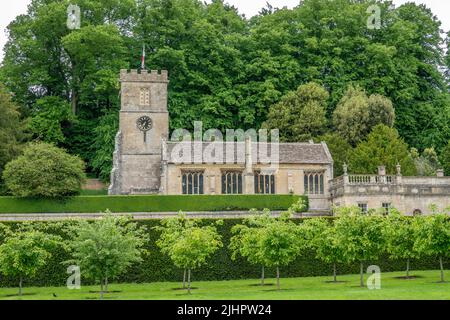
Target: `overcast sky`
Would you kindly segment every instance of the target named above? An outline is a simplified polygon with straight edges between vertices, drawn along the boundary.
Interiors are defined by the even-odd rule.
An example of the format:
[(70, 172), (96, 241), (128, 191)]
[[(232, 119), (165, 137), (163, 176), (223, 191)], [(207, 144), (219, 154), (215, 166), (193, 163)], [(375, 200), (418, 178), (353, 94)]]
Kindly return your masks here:
[[(27, 6), (32, 0), (16, 0), (10, 1), (1, 0), (0, 5), (0, 57), (3, 57), (3, 47), (6, 41), (6, 37), (5, 30), (7, 26), (17, 15), (26, 13)], [(286, 6), (290, 8), (295, 6), (300, 2), (297, 0), (225, 0), (239, 9), (239, 11), (249, 17), (258, 13), (261, 8), (264, 7), (267, 1), (274, 7), (278, 7), (280, 8)], [(433, 13), (436, 14), (443, 24), (442, 28), (446, 31), (450, 31), (450, 0), (415, 0), (411, 2), (423, 3), (432, 9)], [(398, 5), (412, 1), (404, 0), (394, 0), (394, 4)]]

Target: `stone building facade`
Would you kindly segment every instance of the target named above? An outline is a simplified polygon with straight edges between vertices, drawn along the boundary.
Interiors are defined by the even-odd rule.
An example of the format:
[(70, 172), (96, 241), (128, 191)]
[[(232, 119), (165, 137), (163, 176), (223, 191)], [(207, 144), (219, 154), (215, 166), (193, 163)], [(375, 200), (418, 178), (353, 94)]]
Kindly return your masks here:
[(109, 194), (114, 195), (145, 194), (177, 195), (186, 194), (289, 194), (308, 195), (311, 211), (330, 213), (332, 206), (357, 205), (364, 209), (393, 206), (407, 213), (418, 212), (427, 213), (429, 204), (450, 205), (450, 177), (439, 176), (434, 178), (416, 177), (402, 177), (400, 172), (395, 176), (387, 176), (381, 167), (379, 174), (374, 176), (354, 176), (346, 174), (342, 177), (333, 180), (333, 160), (326, 143), (262, 143), (248, 137), (242, 142), (209, 142), (195, 141), (191, 142), (169, 141), (168, 88), (169, 79), (167, 71), (152, 71), (122, 70), (120, 74), (121, 90), (120, 128), (117, 134)]

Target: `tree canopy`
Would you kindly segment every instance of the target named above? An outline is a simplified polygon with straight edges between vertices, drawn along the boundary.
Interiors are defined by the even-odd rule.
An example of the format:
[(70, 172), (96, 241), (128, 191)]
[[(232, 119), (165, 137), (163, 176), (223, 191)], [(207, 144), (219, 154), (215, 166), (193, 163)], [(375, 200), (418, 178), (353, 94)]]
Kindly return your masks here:
[[(112, 118), (119, 111), (119, 88), (118, 75), (121, 68), (139, 68), (143, 43), (147, 49), (147, 68), (152, 69), (167, 69), (170, 75), (169, 106), (171, 129), (183, 128), (192, 129), (194, 120), (202, 120), (205, 128), (260, 129), (263, 123), (280, 127), (285, 141), (310, 139), (331, 131), (335, 109), (337, 131), (354, 146), (366, 136), (376, 124), (393, 125), (392, 106), (395, 110), (395, 128), (408, 145), (421, 151), (434, 146), (439, 155), (450, 138), (449, 58), (442, 48), (441, 23), (427, 6), (409, 3), (394, 8), (388, 0), (306, 0), (293, 9), (276, 9), (268, 7), (255, 17), (247, 18), (239, 14), (236, 8), (218, 0), (208, 3), (198, 0), (32, 0), (27, 13), (17, 17), (8, 27), (8, 36), (3, 63), (0, 68), (0, 80), (11, 94), (24, 118), (31, 117), (34, 136), (52, 142), (83, 158), (92, 172), (106, 179), (109, 170), (117, 125)], [(69, 30), (66, 24), (68, 3), (79, 5), (81, 9), (81, 29)], [(375, 2), (381, 9), (381, 29), (367, 29), (367, 8)], [(296, 89), (309, 87), (314, 94), (300, 104)], [(343, 100), (349, 86), (359, 87), (366, 94)], [(346, 134), (343, 119), (355, 125), (346, 127), (352, 132)], [(354, 106), (357, 113), (342, 112)], [(67, 118), (68, 105), (73, 117)]]

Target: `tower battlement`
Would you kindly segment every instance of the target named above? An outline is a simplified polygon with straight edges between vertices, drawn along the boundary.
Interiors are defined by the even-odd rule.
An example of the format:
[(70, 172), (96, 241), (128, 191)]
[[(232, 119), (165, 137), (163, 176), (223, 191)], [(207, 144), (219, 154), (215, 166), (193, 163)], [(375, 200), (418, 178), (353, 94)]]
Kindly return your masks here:
[(151, 70), (150, 72), (147, 70), (140, 70), (140, 72), (136, 69), (132, 69), (129, 71), (126, 69), (121, 69), (120, 74), (120, 81), (123, 82), (162, 82), (167, 83), (169, 82), (168, 75), (168, 70), (161, 70), (160, 72), (156, 70)]

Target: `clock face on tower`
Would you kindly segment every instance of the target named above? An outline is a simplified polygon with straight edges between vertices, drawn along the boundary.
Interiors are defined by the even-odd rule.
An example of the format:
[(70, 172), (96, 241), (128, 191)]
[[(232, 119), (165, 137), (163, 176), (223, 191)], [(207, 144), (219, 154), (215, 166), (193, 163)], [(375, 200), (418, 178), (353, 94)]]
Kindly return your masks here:
[(152, 129), (153, 123), (151, 118), (147, 116), (141, 116), (137, 121), (137, 126), (140, 131), (145, 132), (149, 131)]

